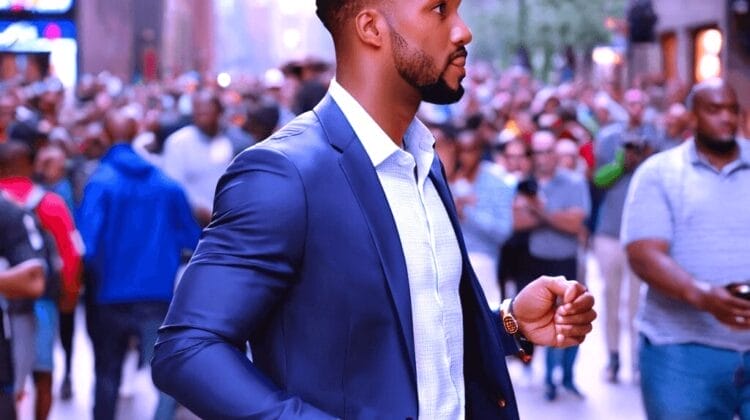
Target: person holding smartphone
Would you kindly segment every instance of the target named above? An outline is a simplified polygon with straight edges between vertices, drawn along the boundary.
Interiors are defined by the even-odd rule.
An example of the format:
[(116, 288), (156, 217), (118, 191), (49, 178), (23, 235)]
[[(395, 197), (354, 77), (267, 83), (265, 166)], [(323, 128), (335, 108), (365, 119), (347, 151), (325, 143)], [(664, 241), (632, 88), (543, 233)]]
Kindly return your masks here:
[(736, 92), (725, 80), (714, 79), (695, 85), (687, 102), (695, 127), (694, 138), (673, 149), (653, 156), (643, 163), (635, 173), (626, 199), (621, 237), (633, 270), (649, 287), (638, 316), (638, 325), (641, 336), (639, 355), (643, 400), (648, 419), (750, 419), (750, 381), (746, 380), (750, 367), (750, 302), (731, 292), (727, 286), (750, 278), (750, 243), (746, 239), (750, 234), (750, 142), (737, 138), (739, 107)]

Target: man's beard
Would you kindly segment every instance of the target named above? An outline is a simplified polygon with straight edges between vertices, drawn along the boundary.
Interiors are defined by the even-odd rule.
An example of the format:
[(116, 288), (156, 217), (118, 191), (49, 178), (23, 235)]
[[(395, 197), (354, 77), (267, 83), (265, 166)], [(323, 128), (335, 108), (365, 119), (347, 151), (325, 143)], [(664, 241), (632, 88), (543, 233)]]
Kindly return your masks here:
[(451, 104), (459, 101), (465, 92), (459, 81), (458, 89), (454, 89), (448, 86), (443, 77), (444, 72), (439, 72), (434, 60), (421, 50), (411, 48), (408, 43), (390, 24), (391, 38), (393, 46), (393, 56), (396, 68), (402, 78), (420, 92), (423, 101), (435, 104)]
[(738, 145), (735, 138), (722, 140), (703, 135), (697, 134), (696, 137), (696, 142), (701, 146), (718, 155), (730, 155), (737, 149)]

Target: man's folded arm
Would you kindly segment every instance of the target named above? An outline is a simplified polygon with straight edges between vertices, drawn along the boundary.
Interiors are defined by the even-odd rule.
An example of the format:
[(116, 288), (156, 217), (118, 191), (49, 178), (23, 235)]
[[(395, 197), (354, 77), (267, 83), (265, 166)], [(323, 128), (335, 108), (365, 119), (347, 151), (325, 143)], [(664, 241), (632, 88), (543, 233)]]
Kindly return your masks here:
[(202, 418), (332, 418), (326, 414), (283, 390), (262, 372), (245, 355), (245, 344), (261, 328), (268, 315), (282, 300), (287, 290), (294, 285), (296, 272), (302, 257), (306, 228), (304, 187), (295, 168), (281, 153), (261, 147), (246, 151), (237, 158), (219, 182), (215, 199), (213, 220), (206, 229), (193, 257), (178, 286), (164, 324), (160, 330), (152, 366), (152, 376), (156, 385)]

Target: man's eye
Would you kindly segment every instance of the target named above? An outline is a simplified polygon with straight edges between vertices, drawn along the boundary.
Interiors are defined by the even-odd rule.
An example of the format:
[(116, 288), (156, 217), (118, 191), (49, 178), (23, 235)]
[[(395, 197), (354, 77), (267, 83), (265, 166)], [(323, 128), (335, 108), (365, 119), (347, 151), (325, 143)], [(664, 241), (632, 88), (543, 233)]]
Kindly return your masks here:
[(445, 15), (447, 10), (447, 3), (443, 2), (436, 6), (433, 10), (437, 12), (437, 13), (441, 15)]

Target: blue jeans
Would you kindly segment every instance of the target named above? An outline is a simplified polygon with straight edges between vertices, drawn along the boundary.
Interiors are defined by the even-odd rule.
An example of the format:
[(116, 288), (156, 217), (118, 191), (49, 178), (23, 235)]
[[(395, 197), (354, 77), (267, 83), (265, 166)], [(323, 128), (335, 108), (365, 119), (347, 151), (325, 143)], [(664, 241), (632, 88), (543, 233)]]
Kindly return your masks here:
[[(113, 420), (115, 416), (116, 406), (121, 380), (121, 372), (130, 337), (135, 336), (140, 338), (141, 361), (148, 363), (152, 357), (157, 331), (164, 319), (168, 308), (168, 303), (156, 302), (96, 305), (92, 308), (91, 321), (95, 368), (95, 391), (94, 420)], [(157, 409), (156, 418), (165, 419), (174, 417), (175, 400), (161, 392)]]
[(546, 348), (546, 357), (545, 384), (554, 388), (553, 378), (553, 374), (556, 366), (561, 366), (563, 373), (562, 384), (565, 386), (574, 386), (573, 378), (574, 370), (574, 365), (579, 348), (579, 346), (573, 346), (562, 349), (550, 347)]
[(648, 339), (641, 335), (639, 352), (642, 396), (648, 420), (676, 419), (687, 420), (733, 420), (737, 414), (743, 420), (750, 420), (750, 352), (744, 353), (696, 344), (654, 345)]

